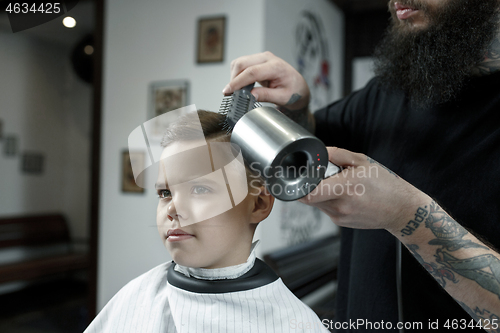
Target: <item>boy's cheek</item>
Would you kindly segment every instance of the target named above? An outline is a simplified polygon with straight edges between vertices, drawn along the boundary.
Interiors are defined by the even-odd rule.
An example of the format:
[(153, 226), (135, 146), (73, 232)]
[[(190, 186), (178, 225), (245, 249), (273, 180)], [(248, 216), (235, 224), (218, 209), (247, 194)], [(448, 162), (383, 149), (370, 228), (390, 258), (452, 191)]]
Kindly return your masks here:
[(160, 234), (161, 235), (167, 231), (168, 229), (168, 225), (165, 223), (169, 221), (167, 217), (166, 210), (167, 209), (161, 209), (159, 208), (157, 212), (156, 220), (157, 228)]
[(168, 203), (169, 202), (160, 200), (157, 207), (157, 219), (158, 223), (162, 218), (166, 218), (168, 214), (167, 213)]
[(157, 216), (158, 218), (163, 207), (163, 205), (161, 201), (159, 201), (157, 207)]
[(160, 236), (164, 237), (165, 233), (168, 229), (167, 230), (167, 226), (166, 226), (158, 220), (157, 221), (157, 229), (160, 235)]

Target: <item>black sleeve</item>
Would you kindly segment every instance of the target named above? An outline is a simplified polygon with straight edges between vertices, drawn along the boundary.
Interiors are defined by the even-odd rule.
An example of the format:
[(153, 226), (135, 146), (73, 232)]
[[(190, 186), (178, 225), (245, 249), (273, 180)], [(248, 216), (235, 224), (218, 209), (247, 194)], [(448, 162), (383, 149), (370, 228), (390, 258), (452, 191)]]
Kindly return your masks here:
[(359, 90), (340, 100), (333, 103), (326, 107), (315, 112), (314, 115), (316, 124), (315, 135), (328, 146), (333, 146), (358, 151), (362, 149), (364, 139), (367, 135), (368, 128), (367, 120), (374, 111), (379, 92), (377, 80), (376, 78), (370, 81), (363, 89)]

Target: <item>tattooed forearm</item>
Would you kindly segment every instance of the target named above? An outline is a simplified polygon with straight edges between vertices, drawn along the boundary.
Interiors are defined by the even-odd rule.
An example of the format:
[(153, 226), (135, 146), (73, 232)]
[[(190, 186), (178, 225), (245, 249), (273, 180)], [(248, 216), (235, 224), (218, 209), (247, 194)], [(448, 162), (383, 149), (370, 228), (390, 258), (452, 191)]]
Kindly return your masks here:
[(451, 270), (446, 267), (442, 265), (438, 265), (432, 262), (425, 262), (424, 260), (417, 251), (419, 249), (418, 245), (414, 244), (408, 244), (408, 248), (412, 253), (417, 260), (436, 280), (443, 288), (446, 287), (446, 279), (454, 283), (458, 283), (459, 280), (455, 277), (455, 274)]
[(436, 255), (436, 261), (445, 265), (458, 274), (476, 282), (483, 288), (495, 294), (500, 298), (500, 260), (491, 254), (486, 254), (464, 259), (459, 259), (446, 252), (439, 249)]
[(500, 333), (500, 317), (496, 314), (488, 310), (483, 308), (482, 310), (476, 306), (474, 310), (473, 310), (463, 302), (457, 301), (460, 306), (477, 322), (481, 322), (481, 327), (485, 329), (486, 331), (496, 333)]
[(463, 237), (467, 235), (469, 232), (453, 219), (434, 202), (430, 203), (430, 213), (426, 220), (426, 227), (429, 228), (436, 237), (429, 242), (430, 245), (440, 245), (444, 249), (451, 251), (455, 251), (462, 248), (479, 248), (488, 249), (488, 248), (479, 244), (475, 243), (470, 240), (464, 240)]
[(462, 239), (470, 233), (445, 212), (433, 201), (429, 206), (419, 207), (415, 214), (415, 218), (409, 221), (405, 227), (401, 230), (402, 236), (411, 236), (425, 219), (425, 227), (430, 229), (435, 238), (431, 239), (427, 244), (439, 246), (434, 255), (435, 263), (425, 262), (417, 251), (420, 248), (414, 244), (409, 244), (408, 247), (415, 257), (438, 281), (444, 288), (446, 278), (455, 282), (455, 274), (459, 275), (475, 282), (484, 289), (496, 295), (500, 298), (500, 261), (499, 257), (491, 252), (487, 253), (481, 252), (477, 255), (451, 254), (453, 252), (468, 248), (480, 249), (490, 251), (489, 248), (470, 239)]
[(428, 211), (428, 206), (423, 206), (425, 207), (419, 207), (416, 212), (415, 215), (414, 219), (410, 220), (407, 224), (401, 231), (401, 236), (403, 237), (406, 235), (412, 235), (413, 233), (428, 216), (429, 212)]

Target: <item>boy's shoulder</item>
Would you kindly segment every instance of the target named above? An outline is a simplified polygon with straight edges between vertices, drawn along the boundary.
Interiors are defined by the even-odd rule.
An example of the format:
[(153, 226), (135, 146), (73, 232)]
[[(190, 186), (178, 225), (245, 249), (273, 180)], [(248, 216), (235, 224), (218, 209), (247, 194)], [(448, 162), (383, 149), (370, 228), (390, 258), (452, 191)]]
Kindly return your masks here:
[(119, 292), (126, 291), (135, 290), (138, 288), (142, 290), (148, 286), (148, 290), (151, 286), (159, 285), (166, 282), (167, 274), (168, 270), (172, 264), (170, 260), (169, 262), (162, 263), (146, 272), (133, 279), (124, 286)]
[(168, 300), (165, 291), (168, 268), (172, 265), (171, 261), (159, 265), (153, 268), (130, 281), (117, 292), (99, 313), (84, 333), (111, 332), (123, 332), (126, 327), (142, 327), (141, 331), (159, 331), (161, 327), (168, 327), (167, 331), (174, 331), (173, 322), (162, 323), (164, 318), (169, 318), (170, 311), (168, 305)]

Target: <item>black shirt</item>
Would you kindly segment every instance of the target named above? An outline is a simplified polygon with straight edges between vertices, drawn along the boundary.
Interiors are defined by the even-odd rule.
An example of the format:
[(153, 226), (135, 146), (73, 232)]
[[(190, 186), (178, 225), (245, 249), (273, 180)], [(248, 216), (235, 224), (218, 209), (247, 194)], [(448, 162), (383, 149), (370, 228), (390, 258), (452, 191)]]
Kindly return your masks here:
[[(316, 125), (316, 135), (328, 146), (335, 146), (366, 154), (389, 168), (406, 180), (433, 198), (458, 222), (495, 246), (500, 247), (500, 72), (489, 76), (472, 78), (456, 100), (425, 110), (413, 110), (403, 92), (383, 90), (375, 77), (365, 88), (315, 113)], [(398, 240), (385, 230), (358, 230), (343, 228), (337, 302), (337, 321), (344, 322), (349, 320), (364, 319), (374, 322), (387, 321), (398, 322), (398, 308), (396, 282), (396, 245)], [(402, 265), (402, 288), (404, 321), (422, 322), (425, 331), (429, 321), (439, 320), (441, 330), (446, 319), (463, 318), (469, 321), (470, 317), (439, 285), (403, 246)]]

